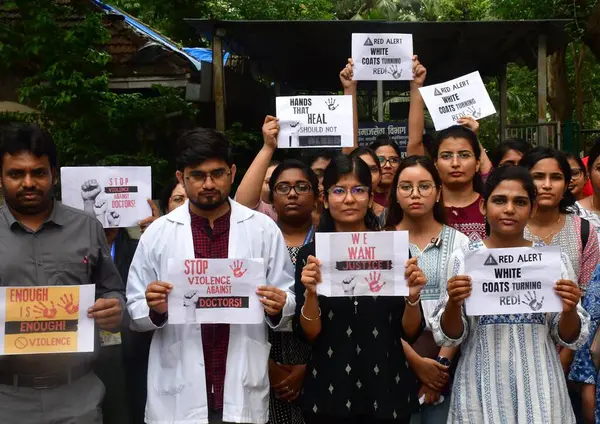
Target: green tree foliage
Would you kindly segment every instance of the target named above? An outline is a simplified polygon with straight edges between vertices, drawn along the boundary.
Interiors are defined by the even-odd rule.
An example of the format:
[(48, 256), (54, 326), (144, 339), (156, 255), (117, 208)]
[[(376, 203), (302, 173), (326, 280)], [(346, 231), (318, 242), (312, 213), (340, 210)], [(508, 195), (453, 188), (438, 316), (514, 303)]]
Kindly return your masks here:
[[(41, 113), (33, 117), (20, 115), (21, 119), (37, 120), (51, 132), (58, 146), (62, 164), (151, 165), (158, 182), (168, 169), (161, 147), (168, 143), (185, 120), (194, 118), (194, 110), (183, 100), (180, 91), (157, 86), (150, 95), (143, 96), (139, 94), (119, 94), (109, 91), (108, 65), (111, 57), (101, 47), (110, 38), (100, 13), (95, 12), (88, 2), (73, 1), (69, 4), (31, 0), (20, 0), (16, 2), (4, 2), (3, 9), (18, 13), (18, 18), (3, 22), (0, 28), (0, 71), (2, 75), (22, 76), (18, 100), (37, 109)], [(16, 115), (4, 116), (2, 120), (13, 119)]]

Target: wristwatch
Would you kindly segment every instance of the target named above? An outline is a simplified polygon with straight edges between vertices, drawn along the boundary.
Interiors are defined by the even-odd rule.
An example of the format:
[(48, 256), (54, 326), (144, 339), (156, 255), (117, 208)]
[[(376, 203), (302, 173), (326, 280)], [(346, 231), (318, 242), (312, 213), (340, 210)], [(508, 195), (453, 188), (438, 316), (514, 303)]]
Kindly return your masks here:
[(449, 367), (451, 366), (451, 362), (448, 358), (439, 356), (436, 359), (436, 361), (442, 365)]

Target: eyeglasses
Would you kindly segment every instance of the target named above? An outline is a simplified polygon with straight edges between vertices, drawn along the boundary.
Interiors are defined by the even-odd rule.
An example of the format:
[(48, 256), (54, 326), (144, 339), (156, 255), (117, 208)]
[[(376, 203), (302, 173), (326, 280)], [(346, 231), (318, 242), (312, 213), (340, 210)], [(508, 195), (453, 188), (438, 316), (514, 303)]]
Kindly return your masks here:
[(209, 176), (211, 180), (215, 183), (222, 180), (226, 177), (231, 175), (231, 171), (227, 170), (224, 168), (219, 168), (208, 172), (198, 171), (191, 171), (188, 176), (184, 174), (184, 177), (194, 183), (204, 183)]
[(402, 183), (398, 185), (398, 189), (400, 193), (403, 197), (409, 197), (413, 194), (416, 189), (420, 196), (424, 197), (428, 197), (432, 193), (434, 185), (430, 183), (421, 183), (416, 186), (408, 183)]
[(291, 191), (293, 189), (297, 195), (302, 195), (310, 193), (312, 190), (310, 183), (306, 182), (299, 182), (298, 184), (292, 185), (285, 183), (278, 183), (274, 188), (274, 193), (278, 195), (288, 195)]
[(454, 159), (455, 157), (459, 159), (460, 160), (468, 160), (474, 157), (473, 153), (469, 151), (461, 151), (456, 153), (452, 152), (443, 152), (439, 154), (438, 158), (445, 161), (450, 161)]
[(400, 162), (400, 157), (396, 156), (387, 157), (383, 156), (378, 156), (378, 159), (382, 167), (386, 166), (387, 162), (391, 165), (389, 166), (395, 166), (399, 164)]
[(181, 204), (185, 202), (186, 198), (185, 196), (181, 196), (177, 195), (178, 196), (172, 196), (169, 200), (176, 204)]
[(577, 180), (578, 179), (583, 175), (583, 170), (580, 168), (571, 168), (571, 176), (573, 180)]
[(345, 199), (349, 192), (354, 199), (359, 201), (366, 200), (369, 196), (369, 188), (366, 186), (355, 186), (348, 189), (344, 187), (338, 186), (334, 186), (328, 190), (330, 197), (334, 200), (341, 201)]

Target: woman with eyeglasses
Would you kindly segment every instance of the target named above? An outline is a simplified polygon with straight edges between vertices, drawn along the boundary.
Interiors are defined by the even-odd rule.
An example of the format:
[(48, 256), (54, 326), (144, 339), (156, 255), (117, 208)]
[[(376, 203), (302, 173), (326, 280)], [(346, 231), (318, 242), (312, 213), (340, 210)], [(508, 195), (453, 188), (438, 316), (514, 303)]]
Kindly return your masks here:
[(380, 135), (369, 147), (376, 155), (380, 164), (381, 172), (381, 178), (377, 187), (374, 191), (374, 202), (382, 208), (388, 207), (389, 198), (392, 187), (393, 180), (397, 172), (402, 155), (400, 150), (396, 143), (389, 139), (387, 135)]
[[(311, 243), (300, 250), (297, 261), (295, 290), (297, 303), (294, 327), (297, 334), (312, 344), (312, 352), (308, 363), (303, 392), (300, 399), (306, 423), (329, 424), (348, 423), (365, 424), (392, 423), (409, 423), (411, 413), (418, 409), (417, 391), (414, 380), (407, 367), (401, 339), (412, 341), (418, 337), (424, 325), (419, 304), (421, 288), (427, 282), (414, 257), (407, 262), (405, 272), (410, 290), (409, 297), (325, 297), (317, 295), (317, 286), (321, 281), (320, 261), (315, 257), (315, 244)], [(378, 222), (370, 207), (372, 201), (371, 174), (365, 162), (356, 157), (343, 155), (333, 159), (324, 174), (325, 206), (318, 232), (361, 232), (378, 230)]]
[(577, 155), (572, 154), (567, 152), (565, 155), (568, 161), (571, 168), (571, 180), (569, 184), (569, 189), (575, 198), (579, 202), (585, 198), (583, 191), (583, 189), (588, 180), (586, 169), (581, 158)]
[[(312, 213), (317, 202), (318, 180), (313, 171), (300, 161), (290, 159), (284, 161), (274, 169), (269, 182), (269, 201), (273, 206), (278, 218), (277, 223), (284, 237), (292, 263), (296, 264), (296, 259), (300, 249), (314, 239), (314, 229), (312, 223)], [(293, 403), (300, 394), (307, 362), (310, 352), (309, 346), (295, 336), (290, 327), (288, 331), (269, 331), (269, 340), (271, 344), (269, 371), (272, 388), (271, 395), (269, 424), (303, 423), (302, 411)]]
[(531, 149), (531, 145), (524, 140), (517, 138), (511, 138), (503, 141), (496, 147), (493, 159), (493, 166), (498, 167), (510, 165), (518, 165), (523, 155)]
[(420, 413), (414, 415), (410, 424), (446, 424), (449, 405), (449, 367), (456, 353), (454, 348), (439, 348), (435, 342), (428, 322), (441, 296), (445, 290), (450, 255), (455, 250), (468, 243), (468, 237), (445, 224), (445, 213), (442, 198), (442, 182), (432, 160), (425, 156), (411, 156), (402, 160), (393, 185), (397, 189), (392, 192), (386, 229), (409, 231), (411, 257), (417, 257), (428, 283), (421, 292), (421, 302), (426, 325), (426, 330), (413, 345), (403, 342), (404, 350), (411, 368), (415, 373), (420, 382), (419, 398), (424, 398)]
[(160, 208), (164, 216), (169, 213), (178, 207), (184, 204), (185, 200), (187, 200), (187, 196), (185, 190), (176, 177), (173, 177), (165, 186), (162, 191), (159, 201)]
[(563, 375), (555, 344), (577, 349), (585, 343), (589, 334), (589, 315), (578, 305), (581, 293), (573, 279), (573, 274), (569, 259), (563, 253), (560, 274), (551, 276), (556, 282), (554, 290), (562, 302), (562, 311), (558, 313), (540, 313), (478, 316), (467, 316), (464, 304), (473, 291), (471, 277), (465, 274), (465, 256), (468, 251), (520, 247), (542, 247), (544, 243), (528, 241), (524, 233), (530, 217), (535, 212), (536, 188), (527, 170), (516, 166), (508, 166), (494, 169), (485, 184), (481, 206), (489, 226), (489, 238), (475, 241), (451, 254), (446, 293), (434, 311), (431, 324), (436, 342), (441, 346), (461, 348), (461, 357), (458, 363), (454, 381), (448, 423), (459, 424), (575, 424), (575, 418), (568, 398), (566, 382)]
[(475, 133), (469, 129), (459, 125), (455, 125), (439, 132), (434, 146), (435, 164), (442, 181), (442, 192), (445, 208), (446, 224), (464, 234), (471, 240), (484, 239), (486, 235), (485, 230), (485, 219), (479, 208), (481, 198), (480, 194), (482, 183), (480, 173), (480, 164), (481, 148)]

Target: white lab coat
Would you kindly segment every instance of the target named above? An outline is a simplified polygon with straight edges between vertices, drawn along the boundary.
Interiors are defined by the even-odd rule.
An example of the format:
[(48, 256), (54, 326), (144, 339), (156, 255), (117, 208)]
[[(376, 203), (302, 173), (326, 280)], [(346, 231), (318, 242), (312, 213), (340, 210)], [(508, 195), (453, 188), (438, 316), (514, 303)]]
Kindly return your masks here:
[[(146, 408), (146, 420), (148, 424), (195, 424), (208, 423), (207, 392), (204, 368), (203, 350), (200, 325), (165, 325), (159, 328), (149, 319), (149, 308), (145, 299), (145, 289), (154, 280), (167, 281), (168, 258), (183, 259), (194, 258), (194, 253), (189, 206), (187, 202), (169, 214), (160, 218), (149, 227), (141, 238), (130, 268), (127, 287), (128, 310), (132, 319), (131, 329), (138, 331), (156, 330), (152, 340), (149, 357), (148, 382), (148, 394)], [(223, 421), (227, 422), (264, 424), (268, 421), (269, 384), (268, 371), (269, 345), (266, 324), (252, 325), (231, 325), (225, 376)], [(276, 286), (286, 291), (287, 297), (281, 322), (275, 327), (267, 320), (273, 328), (282, 328), (295, 313), (295, 298), (293, 294), (294, 272), (282, 234), (276, 224), (266, 216), (230, 200), (231, 208), (231, 218), (228, 253), (229, 258), (263, 258), (266, 270), (266, 284)]]

